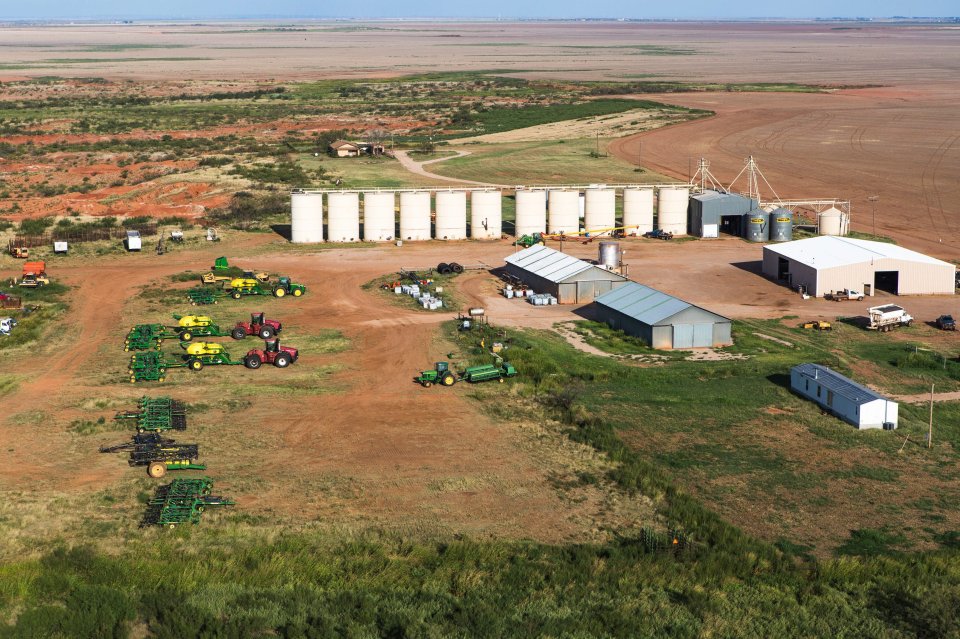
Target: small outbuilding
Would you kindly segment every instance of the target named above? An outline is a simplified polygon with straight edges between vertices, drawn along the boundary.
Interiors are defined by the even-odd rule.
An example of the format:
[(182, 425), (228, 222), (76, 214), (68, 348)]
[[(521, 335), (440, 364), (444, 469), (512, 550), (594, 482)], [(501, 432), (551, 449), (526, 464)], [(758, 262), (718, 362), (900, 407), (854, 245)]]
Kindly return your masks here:
[(956, 267), (952, 264), (894, 244), (832, 236), (822, 236), (763, 247), (763, 274), (793, 288), (804, 287), (807, 293), (815, 297), (821, 297), (830, 292), (849, 289), (872, 295), (879, 290), (899, 295), (954, 294)]
[(506, 265), (505, 269), (508, 274), (518, 279), (538, 293), (548, 293), (556, 297), (560, 304), (580, 304), (592, 302), (595, 298), (612, 290), (628, 281), (626, 277), (591, 263), (560, 252), (542, 245), (535, 245), (505, 258)]
[(361, 151), (359, 145), (354, 143), (342, 140), (338, 140), (331, 143), (328, 149), (331, 154), (337, 157), (356, 157), (360, 155)]
[(853, 425), (860, 429), (896, 429), (898, 424), (898, 404), (838, 373), (824, 366), (809, 363), (796, 366), (791, 369), (791, 389), (796, 393), (815, 402), (828, 412)]
[(599, 319), (614, 328), (641, 339), (655, 349), (679, 349), (732, 345), (731, 320), (725, 317), (644, 285), (632, 281), (595, 299)]
[(688, 226), (691, 235), (706, 238), (718, 238), (721, 231), (728, 234), (739, 236), (744, 235), (743, 222), (743, 215), (757, 208), (759, 201), (734, 193), (723, 192), (712, 190), (705, 190), (700, 193), (690, 197), (688, 212)]

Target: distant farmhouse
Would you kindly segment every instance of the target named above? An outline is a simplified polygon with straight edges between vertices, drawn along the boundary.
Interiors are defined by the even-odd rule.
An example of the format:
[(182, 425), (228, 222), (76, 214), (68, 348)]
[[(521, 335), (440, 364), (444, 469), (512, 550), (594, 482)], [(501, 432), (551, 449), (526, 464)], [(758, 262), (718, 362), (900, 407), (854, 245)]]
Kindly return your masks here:
[(379, 156), (384, 154), (384, 147), (380, 144), (353, 142), (342, 140), (338, 140), (331, 143), (328, 148), (330, 155), (340, 158), (349, 157), (357, 157), (363, 155)]

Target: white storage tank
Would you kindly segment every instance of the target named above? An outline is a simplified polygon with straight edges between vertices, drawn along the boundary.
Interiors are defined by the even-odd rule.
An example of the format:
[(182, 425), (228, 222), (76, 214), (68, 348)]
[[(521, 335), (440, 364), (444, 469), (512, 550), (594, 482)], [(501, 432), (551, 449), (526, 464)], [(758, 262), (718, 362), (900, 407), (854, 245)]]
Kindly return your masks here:
[(546, 229), (546, 192), (542, 190), (516, 190), (516, 204), (515, 233), (517, 237), (539, 233), (544, 233)]
[(354, 242), (360, 240), (359, 225), (359, 192), (336, 192), (327, 194), (328, 227), (327, 236), (329, 242)]
[(623, 219), (622, 226), (626, 227), (624, 230), (626, 235), (641, 235), (653, 230), (654, 210), (654, 192), (652, 188), (624, 188), (623, 193)]
[(392, 240), (395, 234), (395, 194), (391, 192), (364, 192), (363, 197), (363, 240), (368, 241), (387, 241)]
[(467, 223), (466, 216), (466, 193), (462, 191), (440, 191), (436, 195), (435, 239), (454, 240), (467, 239), (466, 227)]
[(659, 189), (657, 227), (674, 235), (687, 235), (687, 212), (689, 196), (689, 187), (665, 187)]
[(847, 234), (849, 223), (848, 216), (834, 206), (818, 214), (818, 230), (820, 235), (824, 235), (843, 236)]
[(429, 192), (421, 191), (400, 193), (400, 240), (431, 240), (430, 229), (431, 196)]
[(291, 197), (291, 241), (295, 243), (316, 243), (324, 241), (323, 224), (323, 198), (321, 193), (293, 193)]
[(502, 194), (498, 191), (481, 191), (477, 190), (471, 192), (471, 239), (499, 239), (502, 234)]
[(548, 227), (549, 233), (554, 234), (564, 233), (569, 234), (575, 234), (579, 232), (579, 209), (580, 195), (578, 191), (572, 190), (550, 190), (549, 195), (549, 208)]
[(584, 230), (596, 230), (612, 228), (616, 226), (616, 194), (613, 189), (597, 188), (586, 189), (585, 199)]

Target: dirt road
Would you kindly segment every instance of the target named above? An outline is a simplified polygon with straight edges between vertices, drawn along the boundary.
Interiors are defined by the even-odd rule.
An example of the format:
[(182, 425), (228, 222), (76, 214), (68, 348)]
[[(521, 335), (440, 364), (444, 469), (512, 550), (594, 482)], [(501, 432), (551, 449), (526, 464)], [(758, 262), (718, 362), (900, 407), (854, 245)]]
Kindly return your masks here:
[(423, 168), (424, 166), (445, 161), (470, 154), (469, 151), (457, 150), (453, 156), (428, 160), (422, 162), (418, 162), (409, 156), (409, 152), (401, 150), (395, 150), (394, 154), (396, 158), (404, 168), (414, 174), (435, 179), (462, 185), (491, 186), (497, 187), (502, 185), (460, 179), (441, 175), (430, 172)]

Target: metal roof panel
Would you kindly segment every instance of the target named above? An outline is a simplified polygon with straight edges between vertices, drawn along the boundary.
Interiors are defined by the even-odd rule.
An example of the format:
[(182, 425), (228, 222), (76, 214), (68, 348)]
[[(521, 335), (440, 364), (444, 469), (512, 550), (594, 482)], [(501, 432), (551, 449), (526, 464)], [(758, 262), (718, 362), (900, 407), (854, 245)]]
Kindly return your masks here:
[(795, 366), (792, 370), (797, 372), (803, 376), (816, 381), (823, 387), (827, 388), (836, 394), (849, 400), (858, 405), (862, 405), (877, 400), (891, 401), (886, 397), (824, 366), (810, 363)]

